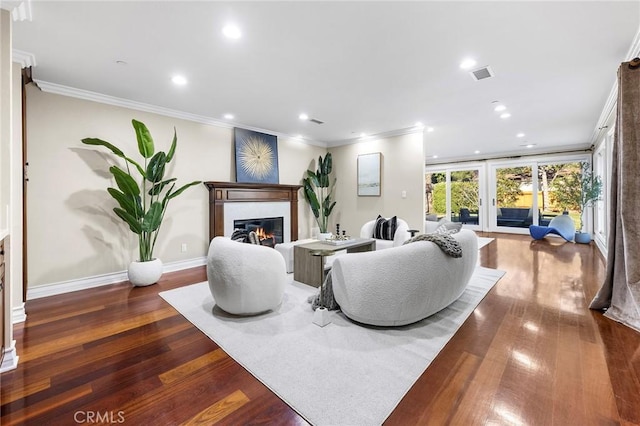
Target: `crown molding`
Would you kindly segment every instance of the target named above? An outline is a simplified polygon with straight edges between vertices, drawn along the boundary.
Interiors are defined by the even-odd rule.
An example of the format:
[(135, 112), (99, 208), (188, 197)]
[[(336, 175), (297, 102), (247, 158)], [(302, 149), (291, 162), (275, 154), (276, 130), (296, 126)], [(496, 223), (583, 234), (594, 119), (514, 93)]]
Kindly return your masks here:
[[(614, 113), (617, 104), (618, 82), (617, 77), (614, 81), (612, 88), (608, 96), (603, 109), (592, 133), (591, 140), (592, 145), (596, 143), (602, 131), (610, 120)], [(640, 55), (640, 28), (636, 33), (635, 37), (625, 57), (623, 62), (629, 61)]]
[(418, 133), (423, 134), (425, 129), (423, 127), (412, 127), (393, 130), (370, 135), (364, 137), (360, 137), (342, 140), (331, 142), (326, 145), (329, 147), (335, 147), (360, 143), (375, 140), (383, 139), (405, 135)]
[(1, 8), (10, 11), (13, 21), (32, 21), (31, 0), (4, 0), (2, 3)]
[(427, 167), (455, 163), (468, 163), (481, 162), (495, 160), (510, 160), (522, 158), (541, 157), (571, 155), (576, 155), (589, 153), (593, 150), (590, 144), (578, 144), (574, 145), (557, 146), (552, 148), (540, 148), (536, 150), (529, 150), (528, 148), (526, 152), (516, 150), (498, 153), (488, 154), (481, 157), (477, 155), (473, 156), (468, 155), (442, 158), (435, 159), (427, 157), (425, 163)]
[(27, 52), (16, 49), (12, 49), (12, 61), (21, 65), (21, 68), (36, 67), (36, 62), (35, 55)]
[(90, 91), (39, 80), (34, 80), (40, 89), (45, 92), (116, 106), (176, 118), (208, 125), (231, 129), (236, 127), (286, 138), (295, 139), (307, 144), (327, 148), (327, 144), (323, 142), (299, 138), (286, 134), (233, 122), (229, 122), (215, 119), (208, 117), (171, 109), (112, 96)]

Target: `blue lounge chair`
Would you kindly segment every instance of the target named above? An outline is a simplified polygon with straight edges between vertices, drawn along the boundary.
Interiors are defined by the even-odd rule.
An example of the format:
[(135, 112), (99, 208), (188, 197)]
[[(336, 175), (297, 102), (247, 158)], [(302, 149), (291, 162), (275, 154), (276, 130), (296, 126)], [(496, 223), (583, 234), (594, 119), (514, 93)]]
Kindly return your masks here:
[(575, 234), (575, 226), (572, 218), (565, 214), (554, 217), (550, 222), (548, 226), (542, 226), (530, 225), (529, 229), (531, 237), (536, 240), (540, 240), (550, 233), (556, 234), (562, 237), (567, 241), (573, 241)]

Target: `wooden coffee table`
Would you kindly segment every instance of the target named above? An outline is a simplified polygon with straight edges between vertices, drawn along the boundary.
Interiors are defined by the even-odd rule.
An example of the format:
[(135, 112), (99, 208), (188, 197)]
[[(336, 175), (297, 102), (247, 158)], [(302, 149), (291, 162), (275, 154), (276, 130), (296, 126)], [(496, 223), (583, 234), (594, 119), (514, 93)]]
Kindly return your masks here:
[(376, 241), (372, 238), (355, 238), (347, 242), (336, 245), (320, 241), (304, 244), (294, 246), (294, 280), (314, 287), (318, 287), (324, 282), (324, 258), (344, 249), (348, 253), (374, 251), (376, 246)]

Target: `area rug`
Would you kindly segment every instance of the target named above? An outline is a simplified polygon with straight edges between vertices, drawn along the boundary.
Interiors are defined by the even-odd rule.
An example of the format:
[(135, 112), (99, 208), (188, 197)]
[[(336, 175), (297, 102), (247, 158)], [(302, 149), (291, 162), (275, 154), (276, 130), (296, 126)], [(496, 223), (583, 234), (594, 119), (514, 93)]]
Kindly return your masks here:
[(290, 273), (282, 304), (276, 311), (253, 317), (237, 317), (228, 315), (216, 307), (206, 282), (163, 292), (159, 294), (191, 322), (213, 340), (227, 353), (309, 422), (318, 425), (377, 425), (383, 423), (402, 398), (488, 292), (505, 273), (499, 270), (477, 267), (466, 290), (456, 302), (433, 316), (414, 324), (395, 328), (369, 327), (355, 324), (338, 312), (331, 312), (331, 323), (322, 328), (312, 323), (313, 312), (306, 300), (316, 289), (294, 281)]
[(478, 237), (478, 249), (480, 249), (488, 244), (494, 240), (494, 238), (482, 237)]

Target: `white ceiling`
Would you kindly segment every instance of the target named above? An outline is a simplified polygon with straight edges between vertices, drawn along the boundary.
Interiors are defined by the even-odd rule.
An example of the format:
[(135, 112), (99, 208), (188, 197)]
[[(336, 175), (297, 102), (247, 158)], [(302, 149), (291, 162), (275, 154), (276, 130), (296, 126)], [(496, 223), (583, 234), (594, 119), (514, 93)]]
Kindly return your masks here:
[[(79, 2), (31, 1), (32, 21), (14, 22), (13, 48), (36, 55), (35, 79), (220, 120), (226, 112), (235, 114), (232, 125), (263, 129), (285, 135), (298, 135), (333, 147), (365, 134), (377, 134), (411, 128), (417, 120), (435, 129), (425, 135), (426, 156), (439, 155), (439, 161), (527, 151), (521, 145), (526, 142), (536, 144), (534, 151), (544, 152), (589, 147), (614, 81), (619, 63), (626, 60), (640, 24), (639, 1), (532, 2), (207, 2), (161, 1)], [(475, 82), (458, 64), (466, 57), (474, 57), (480, 66), (489, 65), (496, 75), (490, 79)], [(244, 33), (238, 41), (223, 37), (220, 30), (226, 22), (235, 22)], [(491, 104), (496, 100), (505, 104), (512, 116), (501, 120)], [(170, 82), (173, 74), (184, 74), (189, 84), (180, 88)], [(301, 112), (325, 122), (321, 126), (298, 118)], [(515, 138), (517, 132), (525, 132), (526, 138)]]

